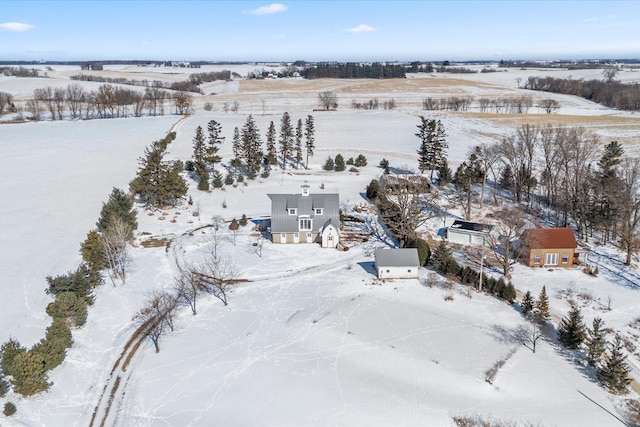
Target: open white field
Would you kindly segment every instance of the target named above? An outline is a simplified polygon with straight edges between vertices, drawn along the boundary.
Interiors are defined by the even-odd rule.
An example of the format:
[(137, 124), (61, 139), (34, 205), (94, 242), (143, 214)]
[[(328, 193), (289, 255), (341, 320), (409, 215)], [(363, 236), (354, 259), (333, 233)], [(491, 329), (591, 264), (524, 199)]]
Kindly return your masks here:
[[(255, 240), (250, 226), (241, 229), (236, 246), (225, 229), (223, 249), (242, 278), (226, 307), (216, 298), (202, 298), (197, 317), (186, 308), (179, 315), (176, 331), (162, 339), (158, 355), (148, 343), (138, 351), (116, 396), (106, 425), (174, 426), (191, 425), (451, 425), (451, 415), (478, 414), (491, 418), (552, 426), (619, 425), (621, 399), (609, 395), (593, 381), (594, 372), (579, 365), (552, 341), (542, 342), (536, 355), (513, 341), (510, 334), (523, 320), (515, 309), (491, 297), (454, 290), (453, 301), (444, 301), (450, 290), (426, 287), (416, 280), (380, 283), (372, 276), (372, 250), (389, 242), (373, 239), (346, 252), (266, 244), (261, 258), (252, 244)], [(0, 189), (3, 244), (0, 248), (0, 342), (14, 336), (28, 347), (42, 337), (50, 319), (43, 310), (51, 298), (45, 294), (45, 277), (75, 269), (80, 261), (79, 245), (93, 225), (112, 187), (127, 188), (145, 146), (175, 127), (177, 138), (169, 148), (167, 158), (188, 160), (195, 128), (215, 119), (221, 123), (226, 141), (220, 153), (229, 161), (231, 133), (252, 113), (263, 135), (271, 120), (278, 126), (284, 110), (295, 120), (314, 114), (317, 150), (308, 171), (275, 172), (269, 178), (206, 193), (197, 191), (192, 180), (189, 192), (195, 204), (165, 211), (139, 211), (139, 236), (132, 251), (131, 274), (126, 285), (100, 287), (85, 327), (74, 331), (74, 343), (62, 365), (50, 373), (50, 391), (24, 400), (12, 393), (5, 399), (15, 402), (19, 412), (10, 420), (0, 414), (0, 425), (88, 426), (114, 364), (134, 329), (131, 319), (152, 289), (171, 287), (175, 273), (174, 254), (195, 260), (205, 256), (212, 229), (201, 229), (217, 214), (228, 221), (241, 216), (260, 217), (270, 214), (267, 193), (295, 193), (306, 180), (315, 191), (338, 192), (345, 209), (367, 202), (362, 195), (368, 182), (380, 174), (377, 164), (384, 156), (396, 167), (417, 169), (415, 129), (421, 114), (441, 119), (447, 128), (451, 164), (464, 160), (470, 147), (508, 134), (522, 123), (552, 121), (589, 127), (607, 142), (617, 138), (632, 152), (637, 147), (640, 122), (633, 114), (611, 110), (583, 100), (557, 95), (562, 107), (557, 114), (500, 115), (422, 111), (422, 98), (459, 93), (481, 96), (519, 94), (515, 78), (533, 70), (500, 73), (413, 77), (398, 81), (281, 80), (217, 82), (196, 99), (196, 114), (182, 120), (177, 116), (13, 124), (0, 124)], [(623, 270), (601, 250), (601, 276), (593, 279), (576, 270), (565, 272), (515, 268), (514, 285), (535, 294), (546, 284), (557, 316), (569, 310), (565, 290), (591, 295), (593, 301), (584, 305), (585, 319), (600, 315), (608, 326), (623, 330), (636, 318), (639, 301), (637, 270)], [(0, 79), (0, 90), (23, 95), (32, 91), (33, 80), (65, 87), (75, 69), (50, 72), (50, 79)], [(325, 158), (341, 153), (347, 158), (363, 152), (370, 163), (357, 174), (320, 171)], [(397, 100), (397, 110), (353, 111), (350, 101), (374, 98)], [(338, 111), (314, 112), (320, 90), (335, 90), (341, 102)], [(512, 350), (516, 349), (491, 384), (485, 382), (485, 373)], [(171, 247), (144, 248), (141, 243), (151, 237), (172, 241)], [(222, 103), (239, 100), (239, 114), (222, 112)], [(597, 309), (611, 295), (614, 311)], [(215, 104), (213, 113), (201, 110), (207, 99)], [(150, 72), (118, 68), (117, 73)], [(449, 219), (459, 214), (453, 206)], [(191, 215), (198, 206), (200, 217)]]

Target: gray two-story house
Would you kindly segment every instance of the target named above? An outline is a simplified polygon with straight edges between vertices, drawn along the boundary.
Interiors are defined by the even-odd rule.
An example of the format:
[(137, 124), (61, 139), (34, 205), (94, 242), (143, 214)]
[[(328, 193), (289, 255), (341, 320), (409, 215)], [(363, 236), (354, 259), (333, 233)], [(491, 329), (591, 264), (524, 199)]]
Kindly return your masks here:
[(321, 243), (322, 247), (330, 247), (334, 248), (338, 245), (340, 233), (339, 195), (331, 193), (310, 194), (309, 186), (303, 184), (301, 194), (267, 194), (271, 201), (271, 234), (273, 243)]

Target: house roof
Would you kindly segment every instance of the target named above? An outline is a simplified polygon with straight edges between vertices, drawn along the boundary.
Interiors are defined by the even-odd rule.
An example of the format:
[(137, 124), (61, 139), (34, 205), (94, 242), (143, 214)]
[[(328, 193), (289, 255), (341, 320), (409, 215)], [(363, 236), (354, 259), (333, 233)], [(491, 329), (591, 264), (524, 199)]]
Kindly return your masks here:
[[(318, 232), (323, 225), (325, 225), (329, 219), (337, 227), (340, 222), (339, 211), (339, 195), (334, 193), (321, 193), (319, 194), (310, 194), (306, 197), (301, 194), (267, 194), (271, 201), (271, 231), (275, 233), (290, 232), (296, 232), (299, 230), (298, 221), (299, 216), (312, 219), (312, 232)], [(297, 208), (296, 215), (289, 215), (287, 208)], [(315, 214), (314, 208), (323, 208), (321, 216)]]
[(375, 249), (375, 261), (377, 266), (382, 267), (395, 267), (420, 266), (417, 248), (398, 248), (394, 249)]
[(479, 232), (491, 232), (495, 225), (470, 222), (461, 220), (455, 220), (449, 228), (451, 229), (458, 230), (472, 231)]
[(522, 235), (522, 240), (532, 249), (577, 248), (577, 243), (572, 228), (531, 228), (525, 230)]

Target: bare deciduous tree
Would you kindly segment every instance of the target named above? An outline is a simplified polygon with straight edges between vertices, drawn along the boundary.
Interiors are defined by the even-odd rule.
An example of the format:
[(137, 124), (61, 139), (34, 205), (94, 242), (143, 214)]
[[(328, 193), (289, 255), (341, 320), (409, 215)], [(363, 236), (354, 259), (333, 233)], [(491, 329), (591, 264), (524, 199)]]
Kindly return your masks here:
[(518, 237), (519, 231), (524, 224), (522, 213), (518, 208), (513, 209), (505, 209), (495, 214), (495, 217), (500, 219), (497, 227), (500, 234), (499, 239), (490, 239), (488, 243), (490, 247), (494, 252), (503, 271), (503, 275), (507, 278), (511, 278), (511, 266), (515, 264), (522, 253), (523, 247), (521, 243), (518, 247), (511, 242)]
[(167, 292), (153, 290), (149, 295), (142, 309), (140, 309), (133, 319), (136, 324), (140, 326), (142, 331), (153, 343), (156, 353), (160, 352), (159, 343), (160, 339), (166, 332), (168, 327), (172, 332), (174, 328), (174, 316), (177, 303), (175, 297)]
[(192, 111), (192, 95), (185, 91), (180, 91), (175, 94), (173, 98), (175, 107), (176, 114), (181, 115), (189, 115)]
[(543, 336), (539, 323), (534, 319), (530, 316), (527, 317), (528, 322), (527, 325), (522, 325), (516, 329), (516, 336), (519, 342), (526, 347), (530, 349), (534, 354), (536, 351), (536, 347), (537, 343)]
[(226, 307), (228, 304), (228, 294), (235, 285), (237, 277), (237, 272), (235, 267), (228, 258), (220, 256), (216, 257), (212, 256), (199, 266), (192, 270), (197, 280), (201, 281), (203, 287), (206, 291), (222, 301)]
[(80, 84), (74, 83), (67, 86), (65, 96), (65, 100), (69, 109), (72, 120), (82, 116), (82, 106), (84, 99), (84, 89)]
[(106, 264), (108, 267), (109, 275), (115, 287), (115, 279), (119, 279), (125, 285), (126, 279), (127, 266), (129, 261), (128, 248), (128, 240), (132, 232), (131, 225), (128, 224), (118, 216), (113, 216), (109, 221), (107, 227), (103, 230), (101, 242)]
[(338, 104), (337, 97), (335, 93), (331, 91), (323, 91), (318, 94), (319, 105), (325, 110), (333, 110), (337, 109)]
[(548, 114), (550, 114), (556, 111), (560, 108), (560, 103), (557, 101), (553, 99), (543, 99), (538, 106), (540, 108), (546, 112)]
[(640, 234), (638, 229), (640, 224), (640, 159), (625, 159), (620, 167), (620, 176), (623, 186), (618, 202), (619, 216), (620, 223), (617, 231), (620, 238), (621, 247), (626, 253), (626, 257), (625, 264), (630, 266), (632, 255), (640, 249)]

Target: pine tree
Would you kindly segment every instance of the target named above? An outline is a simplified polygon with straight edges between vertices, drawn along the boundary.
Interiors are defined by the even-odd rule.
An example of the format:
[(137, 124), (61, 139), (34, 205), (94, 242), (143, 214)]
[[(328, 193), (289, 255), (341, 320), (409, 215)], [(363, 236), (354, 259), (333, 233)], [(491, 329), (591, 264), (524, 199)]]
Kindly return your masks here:
[(174, 161), (167, 162), (163, 161), (164, 151), (161, 144), (154, 143), (151, 148), (145, 149), (145, 157), (140, 159), (140, 167), (137, 176), (130, 182), (130, 189), (133, 193), (138, 194), (145, 203), (151, 206), (156, 206), (175, 205), (186, 193), (188, 188), (186, 183), (180, 174), (182, 170), (182, 162)]
[(217, 170), (216, 169), (213, 173), (213, 181), (212, 181), (214, 188), (221, 188), (223, 185), (223, 181), (222, 174)]
[(262, 149), (262, 140), (258, 128), (251, 114), (249, 115), (241, 131), (241, 149), (242, 157), (245, 162), (247, 169), (247, 177), (255, 176), (258, 171), (259, 171), (263, 156)]
[(224, 143), (225, 137), (221, 135), (222, 131), (221, 124), (214, 120), (210, 120), (207, 127), (208, 133), (208, 145), (206, 149), (206, 157), (205, 159), (206, 163), (214, 167), (215, 163), (219, 163), (221, 161), (221, 157), (217, 154), (220, 146)]
[(389, 165), (389, 161), (386, 159), (384, 158), (380, 161), (379, 166), (379, 167), (383, 169), (383, 173), (385, 174), (389, 174), (390, 172)]
[(93, 230), (88, 233), (85, 241), (81, 243), (81, 252), (84, 262), (93, 270), (97, 272), (107, 267), (103, 246), (101, 234), (94, 230)]
[(452, 172), (449, 166), (446, 158), (444, 158), (438, 169), (438, 177), (437, 177), (439, 185), (446, 185), (450, 183), (452, 179)]
[(276, 131), (275, 125), (271, 120), (266, 136), (266, 151), (267, 151), (265, 159), (265, 164), (269, 166), (277, 164)]
[(447, 264), (452, 258), (451, 250), (448, 246), (443, 239), (433, 252), (430, 259), (432, 265), (435, 270), (443, 271)]
[(523, 300), (521, 306), (522, 310), (522, 314), (526, 317), (534, 309), (535, 301), (532, 296), (530, 291), (528, 289), (523, 298)]
[(288, 157), (290, 156), (293, 150), (294, 132), (291, 123), (291, 119), (289, 113), (285, 112), (281, 120), (280, 129), (280, 136), (279, 140), (280, 148), (280, 153), (282, 157), (282, 164), (283, 170), (285, 170)]
[(73, 292), (62, 292), (56, 296), (55, 300), (47, 306), (46, 310), (47, 314), (53, 318), (60, 318), (76, 326), (80, 326), (85, 323), (87, 315), (87, 304), (84, 299), (80, 298)]
[(354, 162), (354, 166), (359, 167), (363, 167), (367, 166), (367, 160), (365, 156), (363, 154), (359, 154), (356, 158)]
[(302, 152), (303, 126), (302, 119), (298, 119), (295, 134), (295, 157), (296, 169), (299, 169), (302, 158)]
[(587, 353), (587, 361), (589, 365), (594, 366), (601, 360), (606, 348), (606, 332), (604, 328), (604, 323), (601, 318), (597, 317), (593, 319), (592, 328), (587, 329), (587, 337), (586, 341)]
[(53, 322), (47, 329), (45, 337), (29, 351), (41, 355), (45, 363), (44, 367), (46, 371), (50, 370), (58, 366), (65, 359), (66, 351), (73, 343), (71, 332), (67, 323), (61, 318), (54, 318)]
[(137, 228), (137, 210), (133, 208), (133, 200), (122, 190), (114, 187), (106, 203), (103, 203), (100, 215), (96, 224), (100, 232), (105, 230), (114, 216), (119, 217), (130, 228), (131, 232), (129, 239), (133, 239), (133, 233)]
[(239, 166), (241, 163), (241, 152), (242, 152), (240, 132), (238, 127), (235, 127), (233, 131), (232, 144), (232, 150), (234, 158), (232, 163), (236, 166)]
[(12, 376), (14, 375), (14, 363), (15, 357), (19, 354), (24, 353), (28, 350), (21, 345), (15, 338), (10, 338), (8, 341), (4, 342), (0, 348), (0, 356), (1, 358), (0, 367), (2, 371), (5, 375)]
[(585, 331), (585, 327), (579, 307), (573, 303), (572, 307), (567, 316), (562, 319), (558, 331), (558, 339), (564, 346), (570, 349), (577, 349), (584, 342), (586, 334)]
[(535, 305), (534, 309), (534, 313), (538, 321), (543, 322), (550, 320), (549, 303), (548, 297), (546, 291), (546, 286), (543, 286)]
[(334, 167), (335, 171), (344, 171), (346, 168), (344, 159), (342, 155), (340, 154), (339, 154), (335, 156)]
[(102, 279), (98, 273), (85, 264), (81, 264), (75, 271), (54, 277), (50, 276), (46, 278), (49, 286), (46, 290), (47, 294), (56, 296), (64, 292), (71, 292), (75, 293), (77, 297), (84, 300), (88, 305), (92, 304), (94, 299), (93, 294), (93, 288), (103, 283)]
[(501, 293), (500, 297), (510, 303), (516, 298), (517, 294), (514, 286), (510, 281), (504, 288)]
[(199, 164), (205, 164), (205, 161), (207, 153), (207, 148), (205, 142), (205, 138), (202, 127), (198, 125), (193, 141), (193, 154), (192, 156), (196, 165)]
[(17, 354), (14, 359), (14, 363), (12, 375), (13, 375), (12, 383), (16, 392), (25, 396), (29, 396), (45, 390), (50, 386), (46, 380), (45, 361), (42, 355), (35, 352), (29, 351)]
[(195, 171), (198, 176), (198, 190), (204, 191), (208, 191), (210, 187), (209, 182), (210, 177), (207, 168), (203, 162), (195, 162)]
[(333, 171), (334, 169), (334, 160), (330, 157), (328, 157), (325, 162), (323, 169), (327, 171)]
[(499, 184), (501, 188), (506, 190), (510, 190), (514, 188), (514, 179), (513, 172), (510, 166), (506, 165), (501, 172), (499, 180)]
[(225, 178), (224, 184), (227, 185), (233, 185), (234, 181), (233, 175), (229, 174), (227, 174)]
[(305, 121), (305, 131), (304, 133), (305, 137), (306, 159), (305, 168), (309, 169), (308, 168), (308, 161), (310, 156), (312, 157), (314, 153), (315, 145), (315, 138), (314, 119), (312, 115), (308, 115)]
[(622, 342), (619, 336), (616, 335), (614, 342), (609, 345), (609, 352), (605, 354), (605, 363), (597, 372), (597, 378), (612, 394), (626, 394), (628, 391), (628, 387), (631, 381), (629, 374), (631, 370), (626, 361), (626, 357), (622, 351)]
[(427, 170), (431, 170), (431, 181), (433, 178), (433, 171), (438, 169), (442, 163), (443, 159), (446, 158), (446, 148), (448, 148), (446, 141), (446, 134), (443, 126), (440, 120), (430, 119), (420, 116), (421, 122), (418, 126), (418, 131), (415, 135), (421, 140), (420, 147), (417, 152), (419, 156), (419, 169), (422, 174)]

